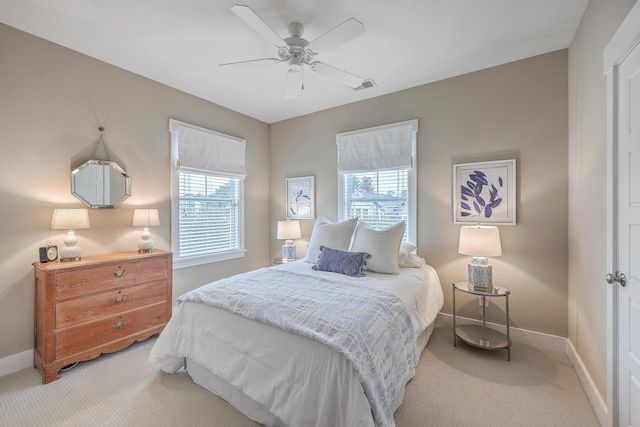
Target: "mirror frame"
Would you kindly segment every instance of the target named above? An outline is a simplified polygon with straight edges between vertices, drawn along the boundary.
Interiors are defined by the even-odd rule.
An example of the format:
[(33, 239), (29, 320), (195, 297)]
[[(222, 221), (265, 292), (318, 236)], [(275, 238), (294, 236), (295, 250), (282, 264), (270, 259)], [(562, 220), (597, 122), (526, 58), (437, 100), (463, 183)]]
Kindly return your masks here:
[[(131, 196), (131, 179), (129, 176), (116, 162), (100, 160), (94, 160), (92, 159), (87, 161), (71, 172), (71, 193), (91, 209), (108, 208), (115, 208), (121, 204), (126, 199)], [(124, 192), (113, 204), (93, 204), (84, 198), (82, 195), (78, 193), (75, 179), (78, 173), (91, 165), (96, 165), (107, 166), (112, 168), (123, 176), (125, 181)]]

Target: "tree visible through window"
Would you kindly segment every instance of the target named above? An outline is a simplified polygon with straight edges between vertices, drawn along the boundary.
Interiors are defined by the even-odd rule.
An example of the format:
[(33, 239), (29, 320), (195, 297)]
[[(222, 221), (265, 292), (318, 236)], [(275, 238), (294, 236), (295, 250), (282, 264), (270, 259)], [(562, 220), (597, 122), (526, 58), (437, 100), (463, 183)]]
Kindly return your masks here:
[(407, 225), (404, 240), (407, 240), (409, 224), (409, 188), (408, 169), (396, 170), (374, 171), (360, 173), (344, 174), (344, 205), (343, 219), (356, 217), (376, 229), (385, 229), (403, 220)]

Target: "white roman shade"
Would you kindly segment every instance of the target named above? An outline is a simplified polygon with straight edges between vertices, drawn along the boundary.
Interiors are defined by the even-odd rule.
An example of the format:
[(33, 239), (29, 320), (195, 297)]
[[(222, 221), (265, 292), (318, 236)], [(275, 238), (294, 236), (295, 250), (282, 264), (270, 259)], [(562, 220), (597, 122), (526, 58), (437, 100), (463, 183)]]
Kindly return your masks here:
[(338, 173), (342, 174), (349, 173), (355, 173), (375, 170), (408, 169), (413, 168), (413, 151), (415, 134), (418, 130), (418, 119), (343, 133), (337, 135), (338, 157)]
[(247, 174), (245, 163), (245, 156), (246, 140), (171, 119), (170, 124), (170, 130), (177, 139), (177, 149), (176, 170), (204, 173), (213, 172), (239, 178), (245, 178)]

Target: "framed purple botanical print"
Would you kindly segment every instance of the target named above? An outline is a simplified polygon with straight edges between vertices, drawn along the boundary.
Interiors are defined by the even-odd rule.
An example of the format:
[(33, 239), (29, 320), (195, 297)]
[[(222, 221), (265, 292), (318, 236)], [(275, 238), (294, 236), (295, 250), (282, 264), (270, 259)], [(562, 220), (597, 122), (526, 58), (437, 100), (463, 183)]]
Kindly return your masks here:
[(456, 164), (453, 170), (453, 217), (454, 223), (474, 223), (512, 225), (516, 225), (516, 159), (509, 160)]

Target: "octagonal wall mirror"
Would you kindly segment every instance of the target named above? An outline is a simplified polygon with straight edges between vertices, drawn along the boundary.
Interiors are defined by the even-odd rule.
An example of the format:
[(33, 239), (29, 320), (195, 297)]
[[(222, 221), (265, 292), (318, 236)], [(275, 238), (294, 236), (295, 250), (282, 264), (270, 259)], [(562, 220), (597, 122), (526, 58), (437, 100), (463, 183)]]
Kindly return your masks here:
[(71, 188), (72, 194), (80, 200), (87, 206), (93, 209), (106, 208), (114, 208), (118, 206), (131, 195), (131, 179), (125, 171), (116, 163), (111, 161), (97, 160), (89, 160), (71, 172)]

